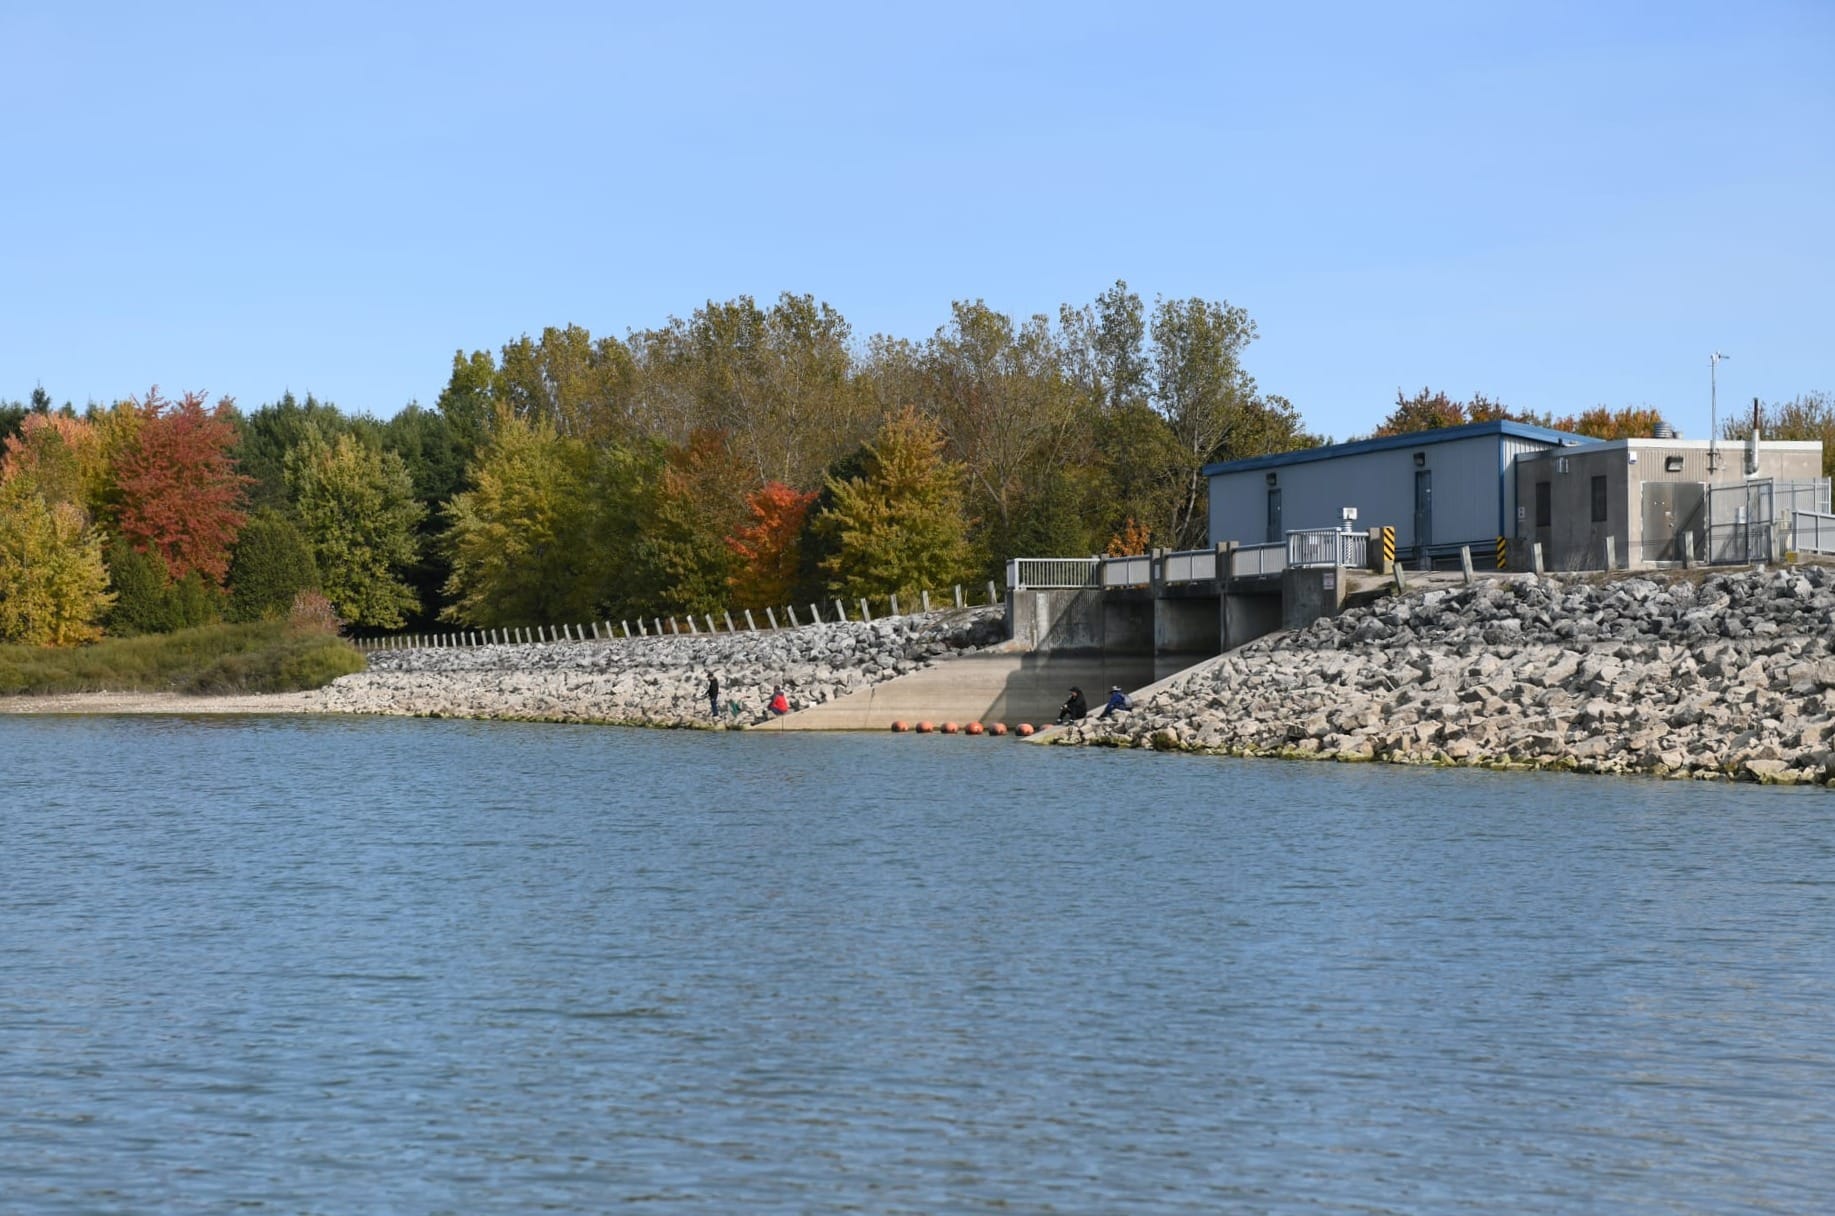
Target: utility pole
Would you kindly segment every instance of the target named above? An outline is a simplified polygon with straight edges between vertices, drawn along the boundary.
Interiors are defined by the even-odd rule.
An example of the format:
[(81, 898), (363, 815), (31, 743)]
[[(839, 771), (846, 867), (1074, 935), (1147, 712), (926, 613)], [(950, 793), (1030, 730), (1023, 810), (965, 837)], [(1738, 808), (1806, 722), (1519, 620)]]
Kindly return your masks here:
[(1729, 359), (1727, 355), (1717, 351), (1710, 355), (1710, 407), (1711, 411), (1709, 465), (1710, 474), (1719, 469), (1717, 410), (1717, 363)]

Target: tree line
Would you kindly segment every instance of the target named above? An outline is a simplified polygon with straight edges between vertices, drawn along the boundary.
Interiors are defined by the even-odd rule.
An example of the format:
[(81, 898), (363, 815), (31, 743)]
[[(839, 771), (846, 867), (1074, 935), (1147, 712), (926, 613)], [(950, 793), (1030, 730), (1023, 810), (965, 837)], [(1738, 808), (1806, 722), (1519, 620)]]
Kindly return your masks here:
[[(1245, 311), (1222, 300), (1142, 298), (1121, 281), (1089, 303), (1020, 319), (965, 300), (927, 340), (856, 336), (832, 306), (788, 292), (766, 306), (743, 296), (617, 339), (570, 325), (516, 338), (495, 351), (458, 351), (433, 409), (412, 404), (385, 421), (291, 393), (249, 412), (195, 393), (54, 410), (44, 390), (0, 407), (0, 640), (55, 644), (287, 613), (302, 594), (321, 594), (347, 626), (367, 632), (451, 625), (487, 627), (692, 613), (938, 589), (998, 576), (1008, 557), (1197, 547), (1207, 540), (1206, 464), (1320, 445), (1289, 401), (1260, 389), (1242, 365), (1257, 328)], [(1603, 435), (1642, 416), (1603, 408), (1562, 420), (1511, 412), (1481, 396), (1463, 402), (1427, 390), (1398, 402), (1378, 434), (1510, 416)], [(1832, 414), (1826, 396), (1790, 404), (1798, 423)]]

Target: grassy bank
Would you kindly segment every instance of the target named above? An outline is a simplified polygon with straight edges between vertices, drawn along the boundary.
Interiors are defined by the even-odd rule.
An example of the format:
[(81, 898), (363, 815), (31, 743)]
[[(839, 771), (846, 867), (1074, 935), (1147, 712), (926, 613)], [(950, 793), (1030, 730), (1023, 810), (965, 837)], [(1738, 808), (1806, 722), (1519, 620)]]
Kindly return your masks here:
[(0, 645), (0, 695), (41, 695), (104, 691), (170, 692), (200, 695), (281, 692), (321, 687), (337, 677), (364, 669), (364, 658), (353, 646), (325, 632), (302, 632), (282, 621), (251, 624), (220, 624), (165, 634), (106, 640), (93, 645), (64, 649)]

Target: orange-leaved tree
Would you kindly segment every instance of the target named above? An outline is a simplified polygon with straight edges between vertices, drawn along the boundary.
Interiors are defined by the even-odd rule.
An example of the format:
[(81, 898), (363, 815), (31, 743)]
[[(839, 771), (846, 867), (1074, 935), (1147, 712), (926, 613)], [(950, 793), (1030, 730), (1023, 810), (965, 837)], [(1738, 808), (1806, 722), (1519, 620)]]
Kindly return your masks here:
[(1575, 415), (1557, 420), (1553, 425), (1558, 429), (1603, 440), (1651, 437), (1658, 423), (1663, 421), (1660, 411), (1652, 406), (1629, 406), (1615, 412), (1602, 404)]
[(1126, 518), (1123, 529), (1119, 533), (1112, 535), (1106, 550), (1106, 556), (1134, 556), (1148, 553), (1151, 540), (1150, 528), (1140, 523), (1131, 515)]
[(233, 542), (246, 517), (240, 505), (247, 478), (237, 472), (232, 454), (239, 435), (232, 420), (233, 402), (226, 396), (207, 412), (202, 394), (188, 393), (176, 403), (161, 399), (156, 387), (134, 407), (140, 423), (116, 464), (116, 481), (121, 497), (119, 529), (136, 550), (159, 557), (174, 581), (194, 571), (220, 586), (226, 576)]
[(818, 495), (815, 491), (801, 492), (774, 480), (748, 495), (745, 502), (753, 521), (725, 541), (739, 563), (728, 579), (737, 604), (744, 606), (770, 606), (787, 604), (793, 594), (800, 565), (800, 540), (808, 511)]

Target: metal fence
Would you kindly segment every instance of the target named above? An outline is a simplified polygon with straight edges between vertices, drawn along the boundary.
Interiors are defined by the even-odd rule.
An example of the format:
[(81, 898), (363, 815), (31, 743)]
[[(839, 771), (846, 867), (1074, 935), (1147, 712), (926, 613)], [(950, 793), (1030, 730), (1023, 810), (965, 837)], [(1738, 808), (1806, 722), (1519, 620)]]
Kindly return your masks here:
[(1017, 558), (1010, 562), (1008, 585), (1015, 589), (1049, 590), (1054, 589), (1077, 589), (1098, 585), (1097, 572), (1103, 560), (1096, 558)]
[(1287, 538), (1287, 565), (1294, 568), (1338, 566), (1362, 567), (1367, 565), (1367, 533), (1342, 531), (1337, 529), (1310, 529), (1289, 532)]
[(1835, 554), (1835, 514), (1816, 511), (1796, 510), (1791, 513), (1791, 538), (1788, 546), (1797, 553)]

